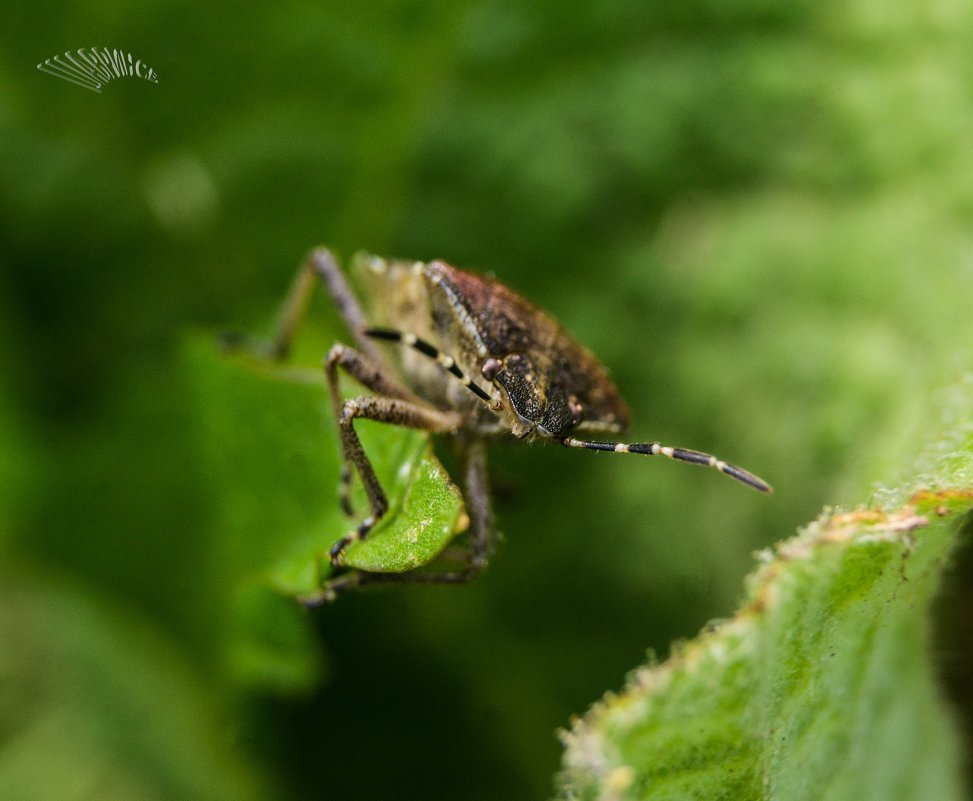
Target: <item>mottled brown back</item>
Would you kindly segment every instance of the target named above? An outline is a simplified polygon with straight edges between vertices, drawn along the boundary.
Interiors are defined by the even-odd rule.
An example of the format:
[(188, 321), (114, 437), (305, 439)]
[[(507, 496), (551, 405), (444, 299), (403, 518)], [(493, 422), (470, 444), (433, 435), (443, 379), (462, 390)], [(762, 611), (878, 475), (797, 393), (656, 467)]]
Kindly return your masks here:
[(478, 369), (486, 357), (500, 360), (504, 365), (494, 378), (506, 390), (517, 413), (523, 418), (543, 427), (543, 433), (559, 437), (573, 427), (577, 419), (575, 412), (580, 405), (581, 419), (579, 430), (618, 432), (628, 426), (629, 412), (606, 370), (591, 352), (577, 343), (555, 320), (513, 291), (496, 281), (460, 270), (439, 260), (426, 266), (434, 315), (444, 317), (451, 313), (455, 320), (435, 320), (437, 326), (456, 325), (456, 319), (475, 330), (475, 341), (467, 341), (468, 359), (482, 347), (487, 355), (479, 358)]

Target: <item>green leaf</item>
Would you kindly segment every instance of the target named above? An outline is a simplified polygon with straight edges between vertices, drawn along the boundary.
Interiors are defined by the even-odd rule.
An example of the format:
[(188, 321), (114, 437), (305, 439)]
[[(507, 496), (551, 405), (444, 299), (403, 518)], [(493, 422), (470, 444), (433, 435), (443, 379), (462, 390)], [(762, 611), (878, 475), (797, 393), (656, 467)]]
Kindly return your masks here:
[[(307, 684), (315, 672), (315, 660), (308, 661), (312, 648), (304, 647), (289, 610), (260, 589), (270, 587), (294, 597), (315, 593), (330, 573), (329, 547), (359, 522), (342, 514), (337, 498), (340, 470), (339, 446), (322, 371), (284, 366), (241, 355), (220, 354), (211, 336), (190, 337), (183, 349), (183, 360), (195, 397), (198, 434), (206, 477), (214, 489), (213, 525), (217, 531), (214, 571), (230, 589), (229, 614), (238, 620), (231, 661), (244, 676), (261, 676), (272, 685)], [(346, 549), (345, 565), (370, 571), (395, 572), (421, 567), (439, 556), (465, 520), (461, 495), (433, 453), (428, 434), (363, 420), (357, 430), (389, 498), (389, 510), (366, 540)], [(351, 498), (357, 513), (364, 518), (369, 508), (358, 480)], [(292, 632), (281, 640), (281, 631)]]
[(404, 439), (398, 452), (386, 451), (386, 476), (390, 467), (398, 466), (392, 481), (386, 482), (392, 501), (389, 512), (364, 541), (353, 544), (345, 552), (344, 565), (374, 572), (403, 572), (428, 564), (440, 554), (459, 528), (465, 527), (461, 494), (433, 454), (427, 437), (411, 432), (411, 436)]
[(939, 700), (928, 655), (928, 609), (957, 533), (959, 516), (973, 508), (973, 488), (967, 483), (973, 463), (973, 442), (968, 441), (942, 459), (939, 472), (923, 476), (935, 490), (898, 490), (896, 507), (843, 513), (827, 512), (798, 535), (761, 555), (761, 565), (748, 581), (747, 600), (736, 616), (677, 648), (666, 663), (646, 665), (633, 673), (621, 693), (608, 695), (567, 732), (561, 797), (571, 799), (873, 799), (915, 801), (959, 799), (958, 751), (950, 721)]
[(5, 565), (0, 571), (0, 742), (0, 798), (21, 801), (78, 801), (82, 799), (182, 799), (186, 801), (242, 801), (275, 797), (261, 782), (253, 766), (236, 750), (226, 719), (207, 684), (188, 659), (146, 619), (133, 614), (131, 609), (96, 598), (90, 587), (75, 585), (63, 575), (41, 580)]
[[(251, 359), (221, 356), (209, 343), (191, 343), (188, 354), (201, 394), (211, 472), (221, 480), (227, 505), (222, 514), (224, 524), (249, 541), (253, 568), (264, 565), (274, 585), (293, 595), (317, 589), (316, 576), (329, 570), (326, 557), (329, 547), (359, 521), (343, 516), (336, 499), (340, 468), (338, 444), (322, 372), (284, 367)], [(425, 566), (442, 552), (462, 522), (463, 498), (432, 451), (428, 434), (369, 421), (358, 423), (361, 441), (389, 498), (389, 510), (364, 541), (346, 548), (344, 565), (376, 572), (399, 572)], [(363, 518), (368, 512), (367, 501), (357, 482), (352, 504)]]

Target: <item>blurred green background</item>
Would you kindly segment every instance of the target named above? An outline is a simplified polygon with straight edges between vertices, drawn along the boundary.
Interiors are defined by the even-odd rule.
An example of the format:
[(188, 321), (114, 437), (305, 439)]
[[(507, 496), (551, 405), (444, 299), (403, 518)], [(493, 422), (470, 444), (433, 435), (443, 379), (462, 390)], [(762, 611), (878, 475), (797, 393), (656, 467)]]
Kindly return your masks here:
[[(554, 733), (644, 658), (733, 610), (755, 550), (789, 534), (826, 504), (867, 503), (875, 485), (904, 475), (943, 414), (968, 420), (948, 391), (973, 369), (973, 9), (963, 2), (591, 2), (577, 3), (428, 0), (258, 4), (221, 8), (187, 2), (61, 4), (41, 0), (6, 7), (0, 40), (0, 789), (3, 799), (536, 798), (549, 796), (561, 749)], [(301, 256), (321, 242), (348, 258), (357, 248), (487, 270), (551, 311), (610, 367), (634, 414), (633, 438), (701, 448), (755, 470), (778, 489), (769, 500), (694, 467), (533, 446), (491, 453), (501, 547), (488, 573), (468, 588), (410, 588), (351, 596), (310, 616), (285, 612), (262, 621), (285, 653), (276, 680), (252, 681), (233, 659), (239, 634), (223, 609), (238, 588), (217, 533), (222, 487), (202, 465), (207, 432), (182, 351), (186, 331), (268, 331)], [(45, 57), (93, 45), (127, 50), (157, 71), (159, 84), (118, 78), (96, 94), (35, 69)], [(969, 684), (969, 598), (959, 577), (943, 605), (942, 668), (958, 685)], [(299, 358), (312, 366), (343, 331), (320, 297)], [(289, 436), (313, 448), (325, 420), (298, 426)], [(254, 419), (280, 416), (280, 408), (253, 408)], [(287, 497), (284, 479), (266, 495)]]

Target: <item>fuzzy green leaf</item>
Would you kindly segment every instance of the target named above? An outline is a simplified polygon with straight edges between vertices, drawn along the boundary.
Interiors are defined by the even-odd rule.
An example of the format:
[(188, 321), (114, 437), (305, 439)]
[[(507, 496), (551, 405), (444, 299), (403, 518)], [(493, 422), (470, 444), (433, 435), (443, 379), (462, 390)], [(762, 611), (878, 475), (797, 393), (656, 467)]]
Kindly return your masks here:
[(899, 491), (896, 507), (825, 514), (800, 534), (761, 556), (762, 564), (749, 580), (747, 601), (735, 617), (676, 649), (670, 660), (635, 670), (622, 692), (608, 695), (566, 734), (562, 799), (788, 799), (942, 801), (961, 798), (956, 744), (948, 716), (939, 701), (927, 650), (927, 611), (964, 513), (973, 508), (973, 490), (968, 483), (973, 457), (969, 441), (942, 460), (941, 474), (922, 477), (937, 490)]

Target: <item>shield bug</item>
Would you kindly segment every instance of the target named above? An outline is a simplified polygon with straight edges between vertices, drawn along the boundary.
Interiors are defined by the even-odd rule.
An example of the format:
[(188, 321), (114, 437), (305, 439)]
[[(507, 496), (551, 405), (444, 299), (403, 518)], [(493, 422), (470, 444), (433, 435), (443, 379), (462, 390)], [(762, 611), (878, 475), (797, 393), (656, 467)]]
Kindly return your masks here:
[[(355, 430), (355, 420), (368, 419), (449, 436), (456, 441), (462, 464), (462, 484), (469, 515), (468, 546), (461, 569), (447, 572), (418, 569), (400, 573), (338, 571), (307, 604), (332, 600), (339, 591), (368, 584), (401, 582), (458, 583), (469, 581), (486, 566), (493, 548), (486, 463), (486, 443), (503, 438), (549, 441), (569, 448), (664, 457), (713, 468), (759, 492), (772, 493), (770, 485), (748, 471), (703, 452), (659, 444), (618, 442), (629, 424), (629, 410), (606, 371), (593, 354), (573, 340), (554, 319), (496, 280), (455, 268), (443, 261), (409, 262), (359, 254), (353, 264), (372, 301), (366, 315), (331, 251), (318, 247), (303, 262), (283, 310), (279, 329), (271, 348), (274, 358), (285, 357), (317, 282), (325, 284), (357, 346), (334, 344), (325, 360), (325, 372), (345, 466), (342, 473), (342, 506), (350, 516), (349, 488), (354, 468), (364, 487), (370, 511), (353, 530), (336, 540), (327, 557), (339, 569), (346, 547), (365, 538), (388, 509), (388, 500)], [(339, 372), (344, 371), (372, 394), (342, 400)], [(396, 351), (397, 369), (386, 356)], [(378, 343), (393, 345), (384, 351)]]

